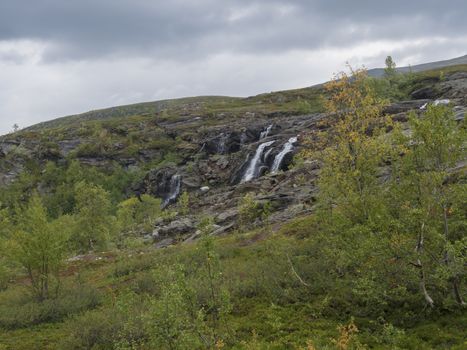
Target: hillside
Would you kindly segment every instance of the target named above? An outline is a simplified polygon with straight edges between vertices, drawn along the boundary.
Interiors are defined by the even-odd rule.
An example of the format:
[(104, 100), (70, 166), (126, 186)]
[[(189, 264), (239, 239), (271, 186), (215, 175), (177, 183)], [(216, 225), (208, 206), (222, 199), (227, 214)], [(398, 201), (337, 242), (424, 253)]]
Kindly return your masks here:
[[(467, 174), (465, 151), (465, 116), (467, 112), (467, 56), (452, 60), (411, 67), (414, 74), (397, 76), (396, 83), (380, 79), (363, 80), (378, 97), (369, 105), (331, 110), (328, 103), (336, 96), (322, 86), (263, 94), (246, 98), (205, 96), (121, 106), (60, 118), (0, 137), (0, 241), (3, 254), (0, 269), (0, 350), (7, 349), (374, 349), (462, 349), (465, 345), (465, 308), (459, 301), (465, 293), (465, 278), (461, 257), (465, 248), (465, 182)], [(20, 245), (38, 227), (50, 233), (63, 259), (50, 282), (52, 296), (31, 297), (32, 272), (23, 264), (27, 249)], [(352, 129), (359, 121), (343, 125), (353, 131), (347, 139), (338, 116), (352, 117), (356, 108), (374, 117), (360, 129)], [(347, 153), (339, 151), (338, 145), (353, 142), (364, 150), (353, 164), (345, 159)], [(443, 138), (436, 133), (430, 153), (417, 138), (441, 129)], [(442, 148), (446, 167), (434, 169), (432, 155)], [(369, 192), (353, 190), (362, 181), (369, 181)], [(35, 253), (44, 248), (41, 237), (31, 245)], [(425, 252), (416, 233), (421, 228), (426, 237)], [(340, 166), (326, 168), (326, 153), (334, 161)], [(452, 262), (440, 265), (445, 249)], [(408, 163), (414, 153), (425, 161)], [(445, 203), (442, 196), (450, 197), (442, 211), (435, 203)], [(449, 237), (440, 234), (449, 223)], [(413, 189), (417, 180), (422, 194)], [(379, 76), (379, 70), (370, 70), (370, 75)], [(454, 295), (450, 285), (459, 286)]]
[[(412, 72), (414, 73), (427, 71), (454, 66), (463, 65), (467, 64), (467, 55), (447, 60), (438, 61), (427, 63), (419, 64), (411, 66), (401, 67), (397, 67), (397, 71), (401, 73), (407, 73)], [(374, 69), (370, 69), (368, 72), (369, 75), (375, 77), (382, 77), (384, 74), (384, 68), (376, 68)]]

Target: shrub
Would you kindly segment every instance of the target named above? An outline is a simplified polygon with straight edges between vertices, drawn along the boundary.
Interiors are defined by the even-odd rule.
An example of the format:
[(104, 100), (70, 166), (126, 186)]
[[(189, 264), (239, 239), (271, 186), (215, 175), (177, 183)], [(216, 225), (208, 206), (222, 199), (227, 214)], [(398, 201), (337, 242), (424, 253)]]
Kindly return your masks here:
[(83, 285), (81, 286), (71, 286), (62, 292), (60, 297), (53, 299), (49, 299), (39, 302), (31, 298), (30, 294), (24, 292), (17, 289), (7, 290), (0, 295), (0, 327), (10, 329), (26, 327), (36, 324), (47, 322), (57, 322), (70, 315), (78, 313), (85, 310), (97, 307), (101, 302), (101, 294), (93, 287)]
[(68, 322), (65, 327), (67, 336), (65, 336), (59, 345), (59, 349), (68, 350), (82, 350), (86, 349), (101, 350), (114, 349), (113, 345), (116, 334), (120, 332), (123, 327), (123, 320), (121, 316), (112, 309), (97, 310), (89, 311), (81, 315), (76, 317)]
[(256, 201), (251, 193), (247, 193), (241, 200), (238, 206), (239, 218), (239, 224), (240, 228), (244, 230), (248, 228), (254, 227), (257, 221), (266, 221), (269, 217), (271, 210), (271, 205), (269, 201), (263, 202)]

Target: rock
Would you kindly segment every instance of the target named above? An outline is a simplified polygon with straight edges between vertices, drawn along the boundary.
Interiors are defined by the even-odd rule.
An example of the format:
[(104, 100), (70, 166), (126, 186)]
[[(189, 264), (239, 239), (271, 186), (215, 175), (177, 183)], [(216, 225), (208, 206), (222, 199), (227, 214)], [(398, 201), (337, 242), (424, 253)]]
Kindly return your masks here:
[(463, 109), (462, 109), (455, 111), (455, 115), (454, 118), (456, 121), (460, 121), (464, 119), (467, 113), (467, 108)]
[(180, 218), (182, 219), (175, 220), (171, 222), (167, 225), (159, 228), (152, 233), (157, 237), (162, 236), (171, 236), (181, 234), (186, 234), (195, 229), (194, 223), (188, 218)]
[(200, 188), (200, 191), (203, 193), (205, 193), (209, 191), (210, 189), (210, 187), (208, 186), (204, 186)]
[(86, 256), (82, 254), (81, 255), (77, 255), (73, 257), (67, 259), (66, 261), (69, 262), (74, 262), (83, 260)]
[(219, 168), (223, 170), (227, 168), (229, 164), (229, 159), (226, 157), (221, 157), (221, 158), (217, 160), (216, 164)]
[(237, 132), (220, 132), (219, 134), (209, 138), (203, 142), (204, 150), (209, 154), (227, 154), (239, 151), (241, 144), (241, 134)]
[(431, 86), (427, 87), (424, 87), (414, 91), (410, 94), (411, 98), (416, 99), (431, 99), (435, 98), (439, 96), (439, 92), (435, 90), (435, 88)]
[(215, 228), (211, 234), (213, 236), (217, 236), (226, 233), (232, 229), (234, 228), (235, 224), (233, 223), (230, 224), (225, 226), (221, 226), (215, 225), (217, 226), (216, 230)]
[(383, 111), (384, 114), (396, 114), (409, 111), (411, 110), (420, 109), (420, 107), (429, 102), (431, 101), (427, 99), (423, 99), (421, 100), (407, 101), (403, 101), (398, 103), (394, 103), (384, 108)]
[(463, 79), (467, 79), (467, 72), (455, 72), (455, 73), (447, 75), (446, 78), (446, 80), (450, 81), (454, 80)]
[(236, 208), (232, 208), (228, 210), (221, 213), (217, 215), (216, 220), (216, 222), (221, 223), (222, 223), (233, 220), (238, 216), (238, 211)]
[(189, 176), (191, 177), (183, 177), (182, 182), (183, 185), (188, 188), (195, 189), (199, 187), (200, 185), (200, 181), (199, 177), (193, 176)]
[(155, 244), (155, 248), (161, 249), (162, 248), (166, 248), (174, 244), (174, 239), (170, 237), (163, 239)]
[(201, 232), (202, 231), (198, 230), (193, 234), (188, 237), (188, 238), (183, 241), (185, 243), (190, 243), (197, 239), (201, 234)]
[(288, 170), (289, 167), (292, 163), (295, 153), (296, 153), (295, 150), (285, 154), (279, 168), (280, 170), (284, 171)]
[(81, 140), (77, 139), (75, 140), (66, 140), (60, 141), (57, 143), (61, 154), (65, 157), (71, 152), (78, 148), (78, 147), (81, 143)]
[(134, 187), (133, 191), (138, 195), (145, 193), (164, 199), (164, 203), (171, 204), (167, 202), (176, 199), (181, 189), (182, 180), (180, 176), (176, 174), (177, 170), (176, 168), (169, 167), (167, 168), (150, 170), (147, 174), (142, 182)]

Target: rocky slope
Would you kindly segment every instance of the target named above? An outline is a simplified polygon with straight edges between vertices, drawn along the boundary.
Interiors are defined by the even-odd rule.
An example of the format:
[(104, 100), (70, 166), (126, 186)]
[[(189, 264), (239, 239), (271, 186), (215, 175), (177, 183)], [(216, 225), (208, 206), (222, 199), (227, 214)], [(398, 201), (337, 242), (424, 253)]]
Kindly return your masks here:
[[(293, 156), (302, 150), (305, 135), (314, 129), (331, 126), (326, 124), (327, 118), (316, 104), (319, 88), (263, 95), (247, 99), (210, 98), (185, 100), (169, 105), (162, 103), (152, 105), (145, 113), (134, 115), (135, 107), (120, 110), (115, 116), (114, 111), (93, 112), (82, 118), (72, 117), (33, 127), (16, 134), (6, 135), (0, 139), (0, 186), (9, 185), (34, 160), (41, 166), (51, 160), (60, 164), (70, 159), (78, 159), (81, 163), (102, 168), (109, 167), (116, 162), (128, 170), (145, 169), (145, 177), (128, 189), (128, 194), (139, 195), (145, 193), (162, 198), (165, 207), (171, 207), (183, 191), (190, 193), (191, 213), (159, 221), (153, 232), (145, 236), (149, 240), (155, 239), (159, 247), (181, 240), (193, 240), (197, 234), (196, 226), (200, 219), (207, 216), (214, 218), (216, 225), (215, 234), (223, 234), (237, 228), (238, 204), (246, 193), (251, 193), (260, 205), (267, 203), (271, 206), (270, 223), (278, 223), (311, 211), (316, 193), (315, 181), (319, 170), (318, 163), (311, 161), (291, 168)], [(462, 119), (467, 111), (467, 69), (463, 66), (456, 69), (450, 69), (440, 80), (439, 73), (421, 76), (412, 87), (411, 100), (390, 104), (385, 112), (404, 122), (410, 109), (422, 114), (425, 104), (438, 99), (447, 99), (455, 106), (456, 118)], [(315, 102), (303, 109), (304, 101), (311, 101)]]

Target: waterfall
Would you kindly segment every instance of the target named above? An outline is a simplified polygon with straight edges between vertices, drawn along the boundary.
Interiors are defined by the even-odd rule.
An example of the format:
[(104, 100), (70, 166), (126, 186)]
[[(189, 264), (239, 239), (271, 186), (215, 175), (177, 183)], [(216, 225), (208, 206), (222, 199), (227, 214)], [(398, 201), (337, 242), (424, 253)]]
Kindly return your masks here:
[(254, 156), (251, 160), (249, 165), (245, 173), (242, 178), (241, 182), (243, 183), (251, 180), (257, 177), (258, 175), (259, 164), (261, 163), (261, 157), (264, 151), (264, 149), (274, 143), (276, 141), (272, 141), (266, 142), (259, 145), (256, 151)]
[(171, 177), (170, 184), (170, 191), (168, 197), (164, 200), (163, 205), (163, 207), (165, 207), (176, 200), (180, 193), (181, 187), (181, 176), (177, 174), (176, 174)]
[(260, 139), (262, 139), (266, 138), (269, 134), (273, 126), (273, 124), (269, 125), (266, 129), (267, 130), (265, 130), (260, 133)]
[(277, 154), (272, 165), (271, 170), (272, 173), (276, 173), (279, 170), (283, 160), (284, 156), (288, 153), (292, 151), (294, 146), (293, 146), (297, 141), (297, 137), (291, 137), (286, 144), (284, 144), (283, 148), (280, 153)]
[(266, 163), (269, 156), (273, 149), (274, 148), (270, 148), (269, 150), (265, 152), (263, 159), (264, 163), (265, 161)]
[(219, 154), (223, 154), (226, 153), (226, 141), (228, 140), (229, 136), (228, 134), (222, 133), (221, 133), (219, 137), (219, 141), (217, 147), (217, 151)]

